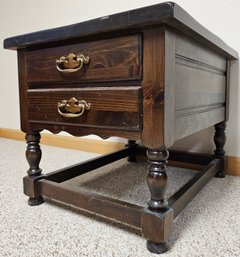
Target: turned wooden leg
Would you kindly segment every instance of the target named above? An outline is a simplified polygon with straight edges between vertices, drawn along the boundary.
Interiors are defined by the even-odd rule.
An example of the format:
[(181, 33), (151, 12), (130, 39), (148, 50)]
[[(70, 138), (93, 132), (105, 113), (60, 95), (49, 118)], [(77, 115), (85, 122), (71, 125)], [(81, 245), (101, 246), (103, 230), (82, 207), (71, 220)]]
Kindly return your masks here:
[(216, 174), (216, 177), (223, 178), (225, 177), (225, 167), (226, 163), (225, 158), (225, 152), (223, 148), (225, 144), (226, 140), (225, 131), (226, 127), (226, 123), (224, 122), (222, 122), (215, 125), (215, 129), (214, 142), (216, 146), (216, 150), (214, 152), (216, 157), (220, 159), (222, 159), (223, 163), (222, 169)]
[(125, 146), (128, 147), (132, 148), (133, 152), (131, 155), (129, 155), (127, 160), (130, 162), (136, 162), (136, 155), (134, 150), (138, 147), (138, 143), (137, 145), (135, 140), (128, 140), (128, 144)]
[(42, 171), (39, 167), (39, 164), (41, 159), (41, 155), (42, 155), (39, 143), (41, 137), (39, 132), (34, 131), (30, 133), (26, 134), (27, 147), (26, 152), (26, 158), (29, 164), (28, 176), (24, 178), (24, 191), (29, 197), (29, 199), (28, 204), (32, 206), (38, 205), (43, 203), (43, 199), (41, 195), (36, 191), (38, 191), (35, 184), (37, 180), (36, 178), (40, 177)]
[(147, 178), (147, 183), (151, 194), (151, 198), (148, 203), (148, 207), (144, 210), (141, 221), (142, 223), (142, 232), (143, 236), (147, 239), (147, 246), (148, 250), (154, 253), (162, 253), (166, 252), (168, 248), (166, 242), (169, 238), (172, 232), (173, 216), (173, 210), (168, 207), (168, 203), (165, 198), (165, 194), (168, 182), (167, 169), (166, 165), (169, 154), (166, 148), (164, 147), (158, 149), (151, 149), (147, 150), (147, 154), (148, 160), (150, 165), (149, 166)]

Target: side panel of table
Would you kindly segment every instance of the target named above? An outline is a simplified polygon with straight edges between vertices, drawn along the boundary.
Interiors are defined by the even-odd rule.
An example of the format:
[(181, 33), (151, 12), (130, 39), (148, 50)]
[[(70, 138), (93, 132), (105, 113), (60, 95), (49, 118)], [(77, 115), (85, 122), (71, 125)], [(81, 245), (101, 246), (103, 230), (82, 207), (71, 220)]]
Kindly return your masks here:
[[(177, 32), (174, 32), (175, 45), (171, 44), (175, 51), (174, 61), (166, 57), (165, 84), (165, 99), (173, 98), (170, 100), (175, 103), (171, 105), (165, 101), (165, 116), (170, 118), (174, 108), (174, 122), (165, 120), (165, 129), (166, 133), (165, 138), (165, 144), (170, 145), (176, 140), (187, 136), (225, 120), (226, 116), (227, 88), (227, 63), (226, 58), (221, 56), (203, 45)], [(169, 96), (175, 91), (174, 98)], [(167, 61), (172, 64), (167, 66)], [(167, 34), (172, 35), (171, 31)]]

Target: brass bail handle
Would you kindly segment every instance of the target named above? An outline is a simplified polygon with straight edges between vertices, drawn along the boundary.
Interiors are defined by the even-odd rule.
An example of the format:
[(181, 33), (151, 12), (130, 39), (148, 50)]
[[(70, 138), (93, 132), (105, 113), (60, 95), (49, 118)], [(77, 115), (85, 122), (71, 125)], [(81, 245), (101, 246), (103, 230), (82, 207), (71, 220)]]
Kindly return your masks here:
[(72, 53), (71, 53), (66, 56), (67, 57), (63, 56), (56, 60), (56, 66), (57, 70), (63, 73), (71, 73), (76, 72), (82, 69), (83, 65), (89, 63), (90, 59), (88, 56), (86, 57), (82, 54), (76, 55)]
[(86, 102), (85, 100), (78, 100), (74, 97), (70, 98), (72, 99), (67, 100), (63, 100), (57, 104), (57, 109), (59, 114), (64, 117), (70, 118), (74, 118), (82, 116), (85, 111), (86, 110), (90, 110), (90, 108), (91, 104)]

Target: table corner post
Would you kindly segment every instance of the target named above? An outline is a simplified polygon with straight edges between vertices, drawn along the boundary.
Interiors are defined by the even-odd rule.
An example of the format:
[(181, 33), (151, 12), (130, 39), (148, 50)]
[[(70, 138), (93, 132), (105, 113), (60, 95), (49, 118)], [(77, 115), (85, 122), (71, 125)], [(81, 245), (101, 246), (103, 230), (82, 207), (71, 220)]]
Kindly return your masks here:
[(147, 239), (147, 247), (150, 252), (157, 253), (165, 253), (168, 249), (167, 241), (172, 234), (173, 224), (173, 210), (169, 208), (168, 203), (165, 197), (165, 192), (167, 188), (168, 180), (167, 169), (166, 165), (169, 154), (167, 149), (164, 147), (162, 147), (158, 149), (148, 149), (147, 152), (148, 161), (150, 164), (148, 169), (147, 182), (151, 194), (151, 198), (148, 202), (148, 208), (146, 208), (142, 214), (141, 222), (142, 232), (143, 236)]
[(29, 131), (31, 132), (27, 132), (25, 137), (27, 145), (26, 154), (26, 158), (28, 162), (29, 166), (29, 168), (27, 172), (28, 176), (24, 177), (23, 180), (24, 188), (24, 192), (29, 198), (28, 203), (30, 206), (34, 206), (42, 204), (44, 202), (43, 198), (40, 193), (40, 191), (38, 187), (37, 182), (41, 177), (42, 179), (42, 174), (41, 176), (42, 171), (39, 166), (42, 154), (40, 146), (40, 140), (41, 136), (39, 132), (40, 131)]
[(216, 177), (223, 178), (225, 177), (226, 162), (226, 158), (225, 154), (224, 147), (226, 140), (225, 130), (226, 128), (226, 122), (224, 121), (214, 125), (215, 128), (214, 141), (216, 148), (214, 152), (216, 158), (221, 159), (223, 164), (221, 169), (216, 175)]

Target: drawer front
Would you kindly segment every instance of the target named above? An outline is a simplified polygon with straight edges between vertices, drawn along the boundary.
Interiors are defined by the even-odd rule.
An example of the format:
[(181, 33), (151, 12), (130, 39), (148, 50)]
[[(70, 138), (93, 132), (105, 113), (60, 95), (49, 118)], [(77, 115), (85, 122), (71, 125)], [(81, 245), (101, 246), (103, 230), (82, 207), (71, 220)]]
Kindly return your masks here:
[[(75, 44), (58, 47), (29, 51), (26, 55), (28, 83), (45, 83), (43, 82), (52, 83), (66, 82), (93, 81), (104, 81), (140, 79), (142, 71), (141, 64), (141, 35), (132, 35), (123, 37)], [(84, 55), (85, 58), (89, 57), (89, 63), (83, 63), (83, 66), (79, 71), (78, 68), (74, 68), (74, 72), (68, 73), (63, 73), (56, 68), (56, 60), (59, 60), (62, 56), (66, 57), (71, 53), (78, 55)]]
[[(29, 123), (48, 124), (66, 126), (93, 127), (113, 129), (132, 130), (139, 131), (141, 128), (141, 89), (137, 87), (124, 87), (124, 89), (114, 88), (105, 89), (101, 88), (70, 89), (54, 90), (28, 90), (28, 109)], [(83, 111), (82, 106), (78, 111), (79, 102), (70, 103), (74, 99), (85, 101), (87, 105)], [(63, 100), (68, 100), (67, 107), (63, 106)], [(90, 109), (86, 107), (90, 104)], [(70, 105), (74, 108), (69, 108)], [(81, 116), (77, 117), (82, 112)], [(69, 116), (75, 116), (73, 117), (67, 117)]]

